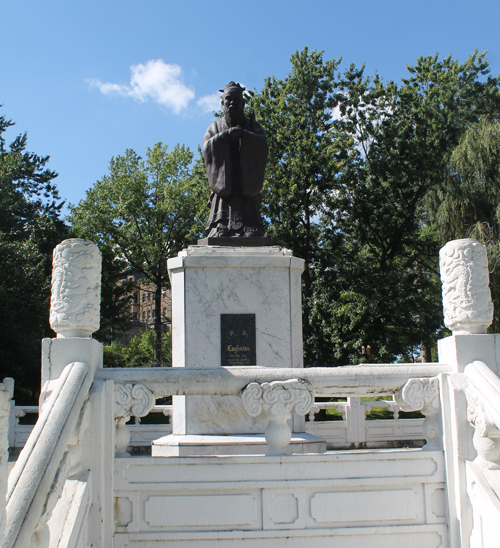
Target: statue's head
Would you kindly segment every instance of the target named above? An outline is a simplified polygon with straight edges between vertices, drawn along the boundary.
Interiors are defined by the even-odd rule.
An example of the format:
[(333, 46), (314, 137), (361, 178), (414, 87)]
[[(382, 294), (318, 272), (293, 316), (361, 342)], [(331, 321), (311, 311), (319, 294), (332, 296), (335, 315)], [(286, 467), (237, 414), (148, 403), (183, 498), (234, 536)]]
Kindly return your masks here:
[(218, 90), (223, 93), (222, 104), (226, 121), (229, 126), (232, 127), (242, 124), (244, 119), (244, 101), (243, 94), (244, 88), (234, 82), (229, 82), (224, 88), (224, 90)]

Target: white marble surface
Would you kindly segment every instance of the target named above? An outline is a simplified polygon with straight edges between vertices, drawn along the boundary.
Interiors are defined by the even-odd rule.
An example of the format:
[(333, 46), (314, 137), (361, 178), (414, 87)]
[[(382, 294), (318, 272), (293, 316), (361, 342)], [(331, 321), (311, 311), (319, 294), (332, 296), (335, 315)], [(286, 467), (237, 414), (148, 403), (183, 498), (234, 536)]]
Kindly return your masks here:
[[(152, 442), (152, 457), (191, 456), (204, 455), (202, 456), (221, 455), (263, 455), (268, 449), (265, 436), (261, 434), (233, 435), (229, 436), (221, 435), (189, 435), (181, 436), (170, 434)], [(299, 434), (293, 434), (290, 443), (290, 451), (295, 454), (318, 453), (325, 453), (327, 444), (323, 438), (307, 433)]]
[[(302, 367), (301, 273), (305, 262), (292, 256), (290, 251), (275, 247), (249, 248), (231, 248), (204, 246), (192, 246), (167, 262), (172, 286), (173, 367), (216, 367), (221, 365), (221, 314), (256, 314), (256, 364), (268, 367)], [(174, 401), (173, 427), (175, 434), (204, 434), (263, 433), (267, 425), (265, 419), (249, 417), (242, 407), (239, 398), (213, 396), (175, 396)], [(294, 430), (304, 430), (303, 420), (294, 419)]]
[(62, 241), (54, 250), (51, 295), (50, 322), (51, 328), (61, 337), (90, 337), (92, 333), (99, 329), (100, 319), (101, 267), (101, 254), (97, 246), (92, 241), (81, 239), (69, 239)]
[(130, 501), (114, 537), (115, 548), (169, 545), (191, 548), (251, 547), (268, 548), (358, 548), (366, 545), (372, 548), (443, 548), (448, 546), (444, 460), (442, 452), (398, 451), (349, 451), (321, 454), (306, 454), (287, 457), (265, 457), (261, 455), (233, 456), (211, 456), (115, 459), (115, 494), (125, 502)]
[(489, 279), (488, 260), (486, 247), (478, 241), (471, 239), (461, 239), (448, 242), (440, 251), (440, 269), (442, 284), (443, 308), (445, 324), (455, 335), (476, 334), (485, 334), (486, 330), (493, 320), (493, 306), (489, 286)]

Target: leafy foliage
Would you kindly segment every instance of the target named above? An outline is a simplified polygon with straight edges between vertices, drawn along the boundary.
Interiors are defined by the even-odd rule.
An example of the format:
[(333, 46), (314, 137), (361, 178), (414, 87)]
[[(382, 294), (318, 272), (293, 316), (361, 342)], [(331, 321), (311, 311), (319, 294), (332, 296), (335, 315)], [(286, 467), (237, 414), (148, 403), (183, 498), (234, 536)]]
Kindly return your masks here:
[[(156, 365), (162, 364), (161, 325), (161, 290), (169, 285), (167, 266), (167, 259), (196, 240), (202, 232), (206, 221), (206, 206), (208, 187), (200, 167), (203, 161), (200, 157), (193, 166), (193, 155), (188, 148), (178, 145), (169, 153), (165, 144), (157, 143), (152, 149), (148, 148), (145, 161), (132, 150), (127, 150), (123, 156), (113, 157), (110, 163), (109, 175), (105, 176), (88, 191), (85, 199), (76, 206), (71, 206), (71, 223), (75, 234), (94, 240), (109, 258), (104, 269), (106, 276), (102, 281), (107, 293), (114, 295), (116, 303), (125, 314), (127, 291), (118, 283), (118, 275), (125, 265), (143, 273), (143, 283), (155, 285), (155, 301)], [(117, 313), (110, 309), (110, 317), (117, 318)]]
[(292, 250), (295, 255), (304, 259), (306, 263), (303, 279), (303, 296), (304, 336), (308, 338), (310, 331), (308, 321), (314, 276), (314, 267), (319, 241), (317, 218), (328, 195), (336, 185), (337, 164), (335, 160), (337, 145), (330, 132), (333, 123), (331, 112), (335, 105), (335, 73), (339, 60), (324, 61), (321, 53), (311, 51), (306, 47), (303, 51), (294, 53), (291, 58), (292, 70), (286, 79), (267, 78), (259, 93), (250, 94), (248, 104), (265, 130), (269, 144), (269, 151), (262, 211), (268, 223), (267, 235), (277, 244)]
[(496, 115), (497, 120), (485, 118), (477, 123), (470, 125), (450, 157), (450, 176), (441, 190), (433, 196), (432, 210), (435, 222), (439, 228), (442, 242), (451, 239), (471, 237), (483, 243), (487, 247), (490, 270), (490, 286), (495, 307), (494, 320), (491, 329), (494, 333), (500, 330), (500, 252), (499, 244), (500, 236), (500, 128), (499, 113), (490, 113), (491, 118)]
[[(473, 54), (462, 64), (450, 57), (440, 60), (437, 56), (420, 58), (400, 84), (365, 75), (364, 67), (350, 66), (343, 74), (337, 73), (338, 61), (324, 61), (322, 54), (306, 49), (291, 56), (292, 71), (285, 80), (267, 79), (261, 92), (253, 94), (250, 104), (267, 133), (270, 146), (265, 202), (271, 204), (264, 210), (270, 225), (268, 232), (280, 244), (290, 248), (307, 262), (304, 277), (304, 314), (305, 356), (307, 365), (334, 365), (364, 361), (390, 361), (420, 352), (430, 360), (430, 349), (443, 331), (437, 258), (444, 234), (435, 213), (452, 185), (457, 193), (461, 184), (450, 169), (450, 157), (468, 128), (485, 118), (497, 116), (499, 106), (499, 79), (488, 76), (489, 68), (484, 55)], [(361, 353), (369, 345), (372, 355)]]
[[(135, 337), (130, 341), (128, 345), (124, 345), (117, 341), (112, 341), (110, 345), (104, 346), (104, 367), (151, 367), (155, 365), (155, 335), (154, 331), (146, 328), (141, 337)], [(161, 340), (163, 365), (171, 365), (171, 344), (172, 332), (163, 333)]]
[(60, 217), (62, 203), (53, 181), (58, 174), (46, 167), (50, 157), (42, 157), (26, 151), (27, 141), (26, 133), (19, 135), (8, 146), (4, 134), (14, 123), (0, 115), (0, 300), (2, 307), (0, 318), (0, 327), (2, 334), (2, 343), (0, 347), (0, 361), (2, 365), (2, 375), (14, 377), (16, 384), (16, 400), (21, 403), (36, 403), (40, 387), (40, 342), (43, 337), (50, 336), (49, 320), (50, 287), (52, 250), (64, 237), (66, 228)]

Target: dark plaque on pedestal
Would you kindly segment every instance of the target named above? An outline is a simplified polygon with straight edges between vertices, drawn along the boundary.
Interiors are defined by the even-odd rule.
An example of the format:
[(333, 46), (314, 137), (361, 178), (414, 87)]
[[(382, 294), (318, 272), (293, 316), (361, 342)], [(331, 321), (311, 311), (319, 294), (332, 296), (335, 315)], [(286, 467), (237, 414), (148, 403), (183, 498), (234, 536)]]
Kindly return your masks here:
[(235, 366), (256, 365), (256, 331), (255, 314), (221, 314), (221, 366)]

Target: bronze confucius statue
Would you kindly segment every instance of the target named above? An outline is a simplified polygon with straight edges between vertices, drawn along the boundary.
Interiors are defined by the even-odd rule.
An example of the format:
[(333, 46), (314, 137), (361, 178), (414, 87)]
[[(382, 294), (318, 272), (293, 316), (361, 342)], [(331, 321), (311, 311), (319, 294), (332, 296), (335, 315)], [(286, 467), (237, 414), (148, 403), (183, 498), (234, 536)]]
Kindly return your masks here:
[[(262, 220), (260, 213), (261, 196), (268, 153), (268, 143), (262, 127), (256, 122), (253, 113), (248, 118), (244, 114), (243, 88), (235, 82), (231, 82), (224, 87), (222, 102), (224, 116), (211, 124), (207, 130), (203, 142), (203, 154), (210, 187), (212, 191), (210, 199), (210, 214), (206, 230), (207, 238), (198, 242), (219, 245), (250, 245), (250, 241), (237, 243), (236, 238), (259, 238), (261, 241), (253, 240), (251, 245), (272, 245), (272, 241), (264, 238)], [(232, 243), (221, 241), (230, 238)], [(222, 239), (214, 242), (213, 238)]]

